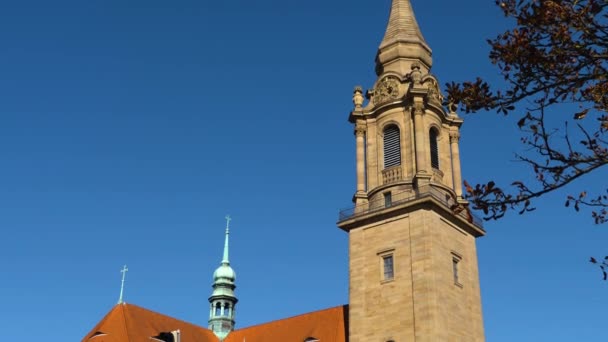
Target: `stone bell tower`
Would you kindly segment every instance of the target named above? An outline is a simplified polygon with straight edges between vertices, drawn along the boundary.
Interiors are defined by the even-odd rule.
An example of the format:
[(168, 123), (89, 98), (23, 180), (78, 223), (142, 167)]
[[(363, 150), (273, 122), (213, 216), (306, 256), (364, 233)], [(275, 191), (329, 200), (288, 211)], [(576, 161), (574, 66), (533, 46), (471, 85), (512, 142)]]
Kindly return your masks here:
[(349, 234), (350, 271), (349, 342), (385, 341), (484, 341), (483, 325), (475, 239), (485, 234), (481, 222), (472, 216), (462, 195), (459, 149), (459, 129), (463, 122), (452, 106), (444, 108), (438, 79), (430, 73), (432, 65), (431, 51), (418, 26), (409, 0), (393, 0), (388, 25), (376, 57), (377, 80), (371, 89), (364, 93), (361, 87), (356, 87), (353, 96), (354, 108), (348, 120), (355, 125), (357, 187), (353, 199), (355, 207), (341, 212), (338, 226)]

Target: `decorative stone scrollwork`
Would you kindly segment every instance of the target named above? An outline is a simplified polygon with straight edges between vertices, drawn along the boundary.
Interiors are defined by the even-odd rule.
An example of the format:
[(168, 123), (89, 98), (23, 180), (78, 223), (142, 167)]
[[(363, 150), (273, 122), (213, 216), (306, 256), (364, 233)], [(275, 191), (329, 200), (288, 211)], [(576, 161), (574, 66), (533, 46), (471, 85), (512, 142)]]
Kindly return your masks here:
[(431, 77), (427, 83), (428, 93), (428, 99), (433, 102), (440, 104), (443, 102), (443, 97), (439, 88), (438, 84), (436, 80), (432, 78)]
[(457, 114), (456, 112), (458, 108), (458, 104), (456, 104), (452, 99), (448, 104), (447, 106), (448, 112), (451, 116), (457, 116)]
[(394, 76), (387, 76), (379, 81), (374, 90), (373, 102), (377, 105), (391, 101), (397, 99), (399, 96), (399, 90), (400, 82), (398, 78)]
[(357, 86), (354, 88), (353, 101), (355, 108), (357, 108), (358, 109), (362, 107), (364, 100), (363, 91), (361, 86)]

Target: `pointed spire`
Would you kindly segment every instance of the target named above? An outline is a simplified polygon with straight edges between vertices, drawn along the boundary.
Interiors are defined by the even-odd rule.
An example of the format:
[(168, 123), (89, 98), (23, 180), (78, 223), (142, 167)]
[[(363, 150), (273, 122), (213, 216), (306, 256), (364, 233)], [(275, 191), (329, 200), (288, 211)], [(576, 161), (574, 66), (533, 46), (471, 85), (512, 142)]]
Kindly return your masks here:
[(409, 73), (411, 65), (415, 61), (421, 62), (428, 71), (432, 64), (432, 53), (422, 34), (415, 17), (413, 9), (410, 0), (392, 0), (391, 11), (386, 31), (383, 39), (380, 45), (377, 60), (378, 72), (388, 69), (402, 73)]
[(389, 20), (383, 41), (380, 45), (380, 49), (389, 45), (399, 40), (427, 45), (423, 37), (415, 17), (411, 4), (409, 0), (393, 0)]
[(222, 264), (230, 265), (229, 264), (229, 229), (230, 221), (232, 220), (230, 216), (228, 215), (224, 218), (226, 218), (226, 222), (225, 241), (224, 247)]

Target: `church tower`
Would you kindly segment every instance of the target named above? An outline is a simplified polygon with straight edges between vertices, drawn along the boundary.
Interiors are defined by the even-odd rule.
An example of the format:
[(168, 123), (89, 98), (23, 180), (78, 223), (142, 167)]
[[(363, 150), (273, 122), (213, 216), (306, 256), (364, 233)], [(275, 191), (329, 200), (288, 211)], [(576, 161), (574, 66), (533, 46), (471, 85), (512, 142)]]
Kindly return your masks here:
[(372, 89), (364, 93), (361, 87), (356, 87), (353, 96), (354, 108), (349, 117), (355, 128), (357, 185), (353, 199), (355, 207), (341, 212), (338, 226), (349, 234), (350, 277), (349, 296), (349, 342), (381, 341), (484, 341), (480, 291), (475, 239), (485, 234), (481, 222), (472, 216), (462, 195), (459, 149), (459, 129), (463, 122), (452, 105), (444, 108), (438, 79), (430, 73), (432, 65), (431, 49), (423, 37), (415, 18), (410, 0), (393, 0), (387, 28), (376, 57), (377, 79)]
[(212, 294), (209, 298), (210, 306), (209, 324), (208, 326), (220, 340), (223, 340), (230, 332), (234, 330), (235, 322), (235, 306), (238, 300), (234, 294), (236, 274), (230, 265), (229, 258), (229, 226), (231, 218), (228, 216), (226, 217), (227, 223), (225, 233), (225, 240), (222, 263), (216, 270), (213, 275), (214, 281)]

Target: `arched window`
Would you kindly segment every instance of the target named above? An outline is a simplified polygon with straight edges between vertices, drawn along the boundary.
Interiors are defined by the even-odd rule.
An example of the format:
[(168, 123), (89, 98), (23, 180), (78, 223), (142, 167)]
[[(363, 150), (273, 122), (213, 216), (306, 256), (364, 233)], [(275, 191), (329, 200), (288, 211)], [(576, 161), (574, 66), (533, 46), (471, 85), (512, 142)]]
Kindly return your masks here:
[(401, 159), (400, 136), (400, 132), (399, 128), (395, 125), (390, 125), (385, 128), (383, 133), (384, 153), (384, 168), (401, 165)]
[(218, 303), (216, 303), (215, 310), (215, 316), (221, 316), (221, 305), (218, 301)]
[(430, 129), (429, 134), (430, 149), (431, 163), (432, 168), (439, 169), (439, 155), (437, 139), (438, 139), (438, 133), (437, 129), (433, 127), (433, 128)]
[(230, 304), (226, 304), (225, 308), (224, 309), (224, 316), (230, 316)]

